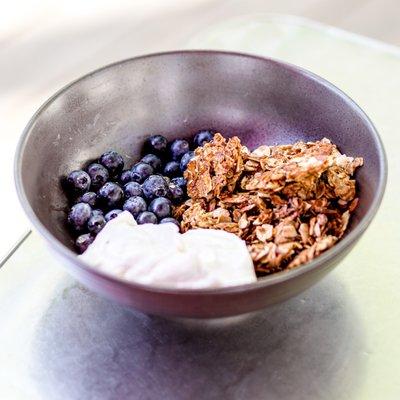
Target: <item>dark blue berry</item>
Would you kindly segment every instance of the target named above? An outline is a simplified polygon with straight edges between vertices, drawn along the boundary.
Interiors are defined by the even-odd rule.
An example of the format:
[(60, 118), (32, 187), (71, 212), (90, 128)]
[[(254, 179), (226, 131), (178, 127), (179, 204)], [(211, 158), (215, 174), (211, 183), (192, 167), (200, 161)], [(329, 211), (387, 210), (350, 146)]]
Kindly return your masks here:
[(77, 202), (81, 202), (89, 204), (91, 207), (95, 207), (97, 200), (97, 194), (94, 192), (87, 192), (80, 196)]
[(186, 140), (180, 139), (176, 139), (171, 143), (170, 150), (170, 154), (173, 160), (178, 161), (182, 158), (183, 155), (189, 151), (189, 144)]
[(98, 209), (93, 209), (91, 213), (91, 216), (99, 216), (97, 215), (103, 216), (104, 214), (102, 210)]
[(100, 157), (99, 162), (105, 167), (106, 167), (109, 172), (110, 176), (115, 176), (122, 172), (124, 165), (124, 161), (122, 156), (118, 153), (115, 151), (111, 150), (106, 152)]
[(76, 203), (71, 209), (68, 215), (68, 222), (76, 231), (80, 231), (85, 230), (87, 222), (91, 216), (91, 207), (86, 203)]
[(167, 218), (164, 218), (160, 220), (160, 224), (169, 223), (171, 223), (175, 224), (180, 230), (180, 225), (178, 221), (174, 218), (170, 217), (165, 217)]
[(109, 211), (105, 216), (105, 218), (106, 222), (110, 221), (110, 220), (115, 218), (123, 211), (120, 209), (116, 209)]
[(177, 204), (183, 202), (185, 199), (185, 191), (179, 186), (172, 183), (170, 183), (169, 188), (169, 192), (168, 196), (174, 204)]
[(136, 220), (138, 224), (149, 224), (147, 223), (153, 224), (157, 224), (157, 218), (155, 214), (151, 212), (147, 211), (144, 211), (139, 214)]
[(143, 195), (143, 191), (141, 185), (137, 182), (128, 182), (128, 183), (124, 185), (124, 193), (126, 198), (132, 197), (133, 196), (141, 196)]
[(176, 177), (172, 179), (171, 178), (171, 183), (180, 187), (185, 191), (186, 189), (187, 182), (185, 178), (181, 176), (182, 177)]
[(90, 232), (95, 235), (99, 233), (105, 225), (106, 221), (103, 215), (92, 215), (89, 219), (87, 225), (89, 232)]
[(175, 177), (180, 175), (181, 174), (180, 165), (178, 162), (174, 161), (170, 161), (165, 165), (164, 170), (163, 172), (165, 176), (171, 177)]
[(94, 188), (98, 188), (105, 184), (109, 178), (109, 173), (107, 169), (102, 165), (97, 163), (92, 163), (94, 164), (90, 164), (87, 168), (87, 172), (89, 175), (91, 179), (91, 186)]
[(76, 239), (75, 244), (76, 247), (79, 253), (83, 253), (94, 240), (95, 238), (92, 234), (88, 233), (81, 235)]
[(156, 172), (160, 170), (162, 166), (162, 162), (160, 158), (157, 156), (153, 154), (146, 154), (140, 161), (150, 165), (153, 169), (155, 173)]
[(144, 145), (144, 149), (146, 153), (149, 153), (157, 155), (162, 155), (166, 152), (167, 148), (167, 139), (161, 135), (152, 135), (154, 136), (151, 136), (145, 141)]
[(163, 177), (159, 175), (152, 175), (146, 179), (142, 185), (143, 193), (147, 199), (151, 200), (157, 197), (166, 197), (168, 193), (169, 189), (167, 183)]
[(146, 178), (153, 174), (153, 169), (150, 165), (143, 162), (139, 162), (134, 165), (131, 169), (132, 177), (132, 181), (139, 182), (139, 183), (143, 182)]
[(194, 152), (193, 151), (189, 151), (189, 152), (183, 155), (181, 160), (180, 163), (180, 169), (183, 173), (186, 169), (188, 164), (195, 156)]
[(197, 147), (203, 146), (204, 144), (213, 140), (214, 134), (213, 132), (209, 130), (204, 130), (206, 131), (201, 131), (196, 134), (193, 141), (194, 142), (194, 146)]
[(125, 170), (121, 173), (120, 178), (120, 182), (123, 184), (125, 184), (132, 181), (132, 174), (131, 170)]
[(172, 209), (172, 205), (170, 200), (164, 197), (161, 197), (154, 199), (150, 204), (147, 210), (153, 213), (160, 219), (170, 216)]
[(126, 200), (124, 204), (123, 205), (123, 210), (128, 211), (136, 218), (141, 212), (146, 211), (147, 207), (147, 203), (146, 202), (142, 197), (138, 196), (133, 196)]
[(77, 170), (72, 172), (67, 176), (66, 182), (68, 189), (73, 193), (82, 193), (88, 191), (91, 183), (91, 181), (90, 177), (85, 171), (81, 170)]
[(110, 208), (114, 207), (120, 204), (123, 199), (123, 191), (121, 187), (117, 184), (113, 182), (108, 182), (103, 185), (100, 189), (98, 193), (99, 202), (105, 206), (105, 207)]

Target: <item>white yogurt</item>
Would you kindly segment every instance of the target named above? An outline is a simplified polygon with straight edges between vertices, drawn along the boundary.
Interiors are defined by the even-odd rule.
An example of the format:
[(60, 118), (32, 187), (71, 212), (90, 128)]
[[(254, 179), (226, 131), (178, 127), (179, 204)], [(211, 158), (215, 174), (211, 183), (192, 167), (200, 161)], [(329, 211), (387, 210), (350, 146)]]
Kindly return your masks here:
[(221, 230), (205, 229), (190, 230), (184, 234), (180, 234), (177, 227), (171, 223), (156, 225), (151, 224), (137, 225), (132, 215), (128, 212), (124, 211), (106, 225), (80, 258), (94, 268), (130, 281), (160, 287), (193, 289), (225, 287), (255, 282), (256, 278), (252, 261), (244, 242), (235, 235)]

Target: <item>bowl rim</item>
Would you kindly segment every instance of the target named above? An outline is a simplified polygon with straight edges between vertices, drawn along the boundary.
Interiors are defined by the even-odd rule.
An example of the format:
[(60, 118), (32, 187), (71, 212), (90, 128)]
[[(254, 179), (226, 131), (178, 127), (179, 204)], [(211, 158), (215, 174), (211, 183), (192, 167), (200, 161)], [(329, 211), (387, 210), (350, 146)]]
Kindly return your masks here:
[[(23, 131), (16, 148), (14, 160), (14, 178), (17, 194), (24, 210), (34, 227), (49, 244), (53, 248), (72, 263), (90, 275), (94, 275), (103, 280), (132, 289), (162, 294), (179, 295), (219, 295), (253, 291), (287, 281), (321, 266), (323, 264), (328, 263), (353, 244), (367, 228), (376, 214), (383, 198), (387, 180), (387, 159), (383, 144), (375, 126), (360, 106), (349, 96), (336, 86), (318, 75), (303, 68), (290, 63), (273, 58), (242, 52), (211, 50), (178, 50), (152, 53), (124, 59), (104, 66), (89, 72), (67, 84), (57, 91), (43, 103), (30, 119)], [(314, 259), (307, 263), (290, 270), (284, 270), (264, 277), (258, 278), (256, 282), (228, 287), (192, 289), (152, 286), (125, 280), (95, 269), (80, 259), (77, 255), (54, 236), (37, 217), (27, 198), (22, 181), (22, 155), (31, 130), (38, 118), (55, 100), (74, 85), (106, 70), (143, 59), (185, 54), (192, 55), (209, 55), (249, 58), (273, 64), (312, 80), (328, 89), (345, 101), (347, 105), (357, 112), (366, 123), (377, 146), (379, 165), (381, 173), (376, 191), (370, 207), (352, 231), (332, 247)]]

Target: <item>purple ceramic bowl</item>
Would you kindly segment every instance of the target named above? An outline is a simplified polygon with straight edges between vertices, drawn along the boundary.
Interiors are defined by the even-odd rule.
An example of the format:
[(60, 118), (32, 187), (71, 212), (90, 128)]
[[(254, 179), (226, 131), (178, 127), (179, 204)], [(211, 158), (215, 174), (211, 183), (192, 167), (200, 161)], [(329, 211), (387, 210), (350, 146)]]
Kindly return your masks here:
[[(48, 100), (32, 118), (24, 132), (17, 150), (15, 168), (16, 184), (21, 202), (30, 220), (71, 274), (88, 287), (111, 299), (147, 313), (185, 317), (222, 317), (253, 311), (294, 296), (317, 282), (346, 256), (366, 229), (377, 211), (383, 195), (386, 181), (386, 159), (382, 144), (374, 126), (361, 109), (346, 95), (327, 81), (303, 69), (278, 61), (244, 54), (209, 51), (179, 51), (139, 57), (119, 62), (90, 73), (65, 87)], [(65, 227), (66, 198), (60, 186), (60, 177), (112, 147), (127, 157), (126, 161), (132, 162), (138, 157), (144, 139), (151, 134), (160, 133), (169, 138), (183, 137), (205, 128), (212, 128), (228, 136), (237, 135), (250, 149), (262, 144), (292, 143), (299, 140), (312, 141), (328, 136), (345, 154), (364, 157), (366, 163), (357, 173), (360, 202), (346, 235), (339, 243), (308, 264), (260, 279), (256, 283), (223, 289), (193, 290), (162, 289), (126, 282), (92, 270), (76, 257), (71, 238)]]

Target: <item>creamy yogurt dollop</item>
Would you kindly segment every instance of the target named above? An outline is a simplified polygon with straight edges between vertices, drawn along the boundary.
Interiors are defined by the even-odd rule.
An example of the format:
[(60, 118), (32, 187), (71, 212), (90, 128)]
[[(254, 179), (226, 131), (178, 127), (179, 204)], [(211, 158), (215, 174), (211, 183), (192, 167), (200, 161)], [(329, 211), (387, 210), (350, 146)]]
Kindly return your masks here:
[(252, 261), (244, 241), (233, 234), (221, 230), (207, 229), (195, 229), (180, 235), (178, 228), (172, 223), (156, 225), (151, 224), (137, 225), (132, 215), (125, 210), (114, 219), (108, 222), (85, 252), (79, 257), (94, 268), (130, 281), (161, 287), (191, 289), (224, 287), (255, 282), (256, 278)]

